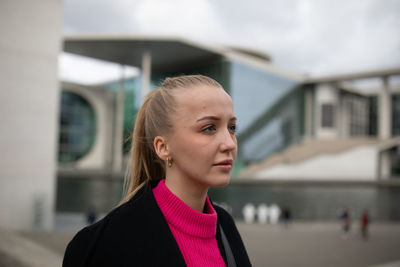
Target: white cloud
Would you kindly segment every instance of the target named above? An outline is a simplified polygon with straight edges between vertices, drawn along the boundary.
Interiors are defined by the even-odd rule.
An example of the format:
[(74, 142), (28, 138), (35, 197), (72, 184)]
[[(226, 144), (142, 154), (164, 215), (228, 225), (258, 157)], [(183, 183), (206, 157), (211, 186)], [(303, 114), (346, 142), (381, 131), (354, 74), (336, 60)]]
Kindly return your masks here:
[(100, 0), (65, 0), (65, 30), (77, 32), (122, 32), (136, 34), (160, 34), (177, 35), (205, 42), (242, 46), (259, 49), (271, 55), (276, 65), (298, 72), (316, 74), (325, 74), (381, 68), (400, 65), (400, 11), (400, 1), (394, 0), (297, 0), (251, 0), (243, 1), (221, 0), (172, 0), (168, 1), (158, 0), (116, 0), (112, 1)]
[(174, 0), (167, 1), (161, 0), (148, 0), (139, 2), (133, 14), (138, 27), (142, 33), (163, 34), (167, 34), (178, 35), (186, 37), (189, 36), (194, 39), (199, 39), (206, 40), (211, 37), (220, 36), (224, 36), (224, 31), (220, 25), (219, 19), (215, 13), (213, 8), (209, 1), (201, 0), (184, 0), (186, 1)]

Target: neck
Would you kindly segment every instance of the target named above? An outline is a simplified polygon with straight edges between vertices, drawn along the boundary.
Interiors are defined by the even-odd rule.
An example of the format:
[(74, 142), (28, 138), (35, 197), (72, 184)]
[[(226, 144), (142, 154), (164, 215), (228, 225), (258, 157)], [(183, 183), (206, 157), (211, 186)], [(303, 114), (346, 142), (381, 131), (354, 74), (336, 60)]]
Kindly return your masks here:
[(192, 208), (200, 212), (203, 212), (208, 190), (208, 187), (199, 184), (188, 179), (180, 179), (179, 178), (167, 173), (167, 178), (166, 176), (165, 184), (169, 190), (186, 204)]

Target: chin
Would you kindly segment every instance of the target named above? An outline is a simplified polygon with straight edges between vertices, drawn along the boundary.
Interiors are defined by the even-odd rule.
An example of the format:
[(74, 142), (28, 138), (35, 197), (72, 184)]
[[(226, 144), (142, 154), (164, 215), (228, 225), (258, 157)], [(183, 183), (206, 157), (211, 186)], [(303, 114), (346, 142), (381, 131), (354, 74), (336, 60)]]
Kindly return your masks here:
[(215, 180), (210, 186), (213, 187), (223, 187), (228, 185), (230, 181), (230, 175), (227, 175), (227, 177), (217, 177), (219, 178)]

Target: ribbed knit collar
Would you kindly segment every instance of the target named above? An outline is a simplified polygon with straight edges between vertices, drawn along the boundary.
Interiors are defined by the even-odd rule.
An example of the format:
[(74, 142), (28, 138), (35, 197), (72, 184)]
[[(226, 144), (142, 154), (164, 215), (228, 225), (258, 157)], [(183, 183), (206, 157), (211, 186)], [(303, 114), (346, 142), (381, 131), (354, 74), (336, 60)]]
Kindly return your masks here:
[(153, 190), (153, 193), (157, 203), (161, 210), (169, 225), (174, 227), (178, 230), (189, 235), (201, 238), (211, 238), (215, 237), (217, 225), (217, 215), (208, 197), (206, 198), (205, 209), (204, 209), (206, 213), (199, 212), (186, 204), (176, 196), (166, 187), (164, 178), (158, 184)]

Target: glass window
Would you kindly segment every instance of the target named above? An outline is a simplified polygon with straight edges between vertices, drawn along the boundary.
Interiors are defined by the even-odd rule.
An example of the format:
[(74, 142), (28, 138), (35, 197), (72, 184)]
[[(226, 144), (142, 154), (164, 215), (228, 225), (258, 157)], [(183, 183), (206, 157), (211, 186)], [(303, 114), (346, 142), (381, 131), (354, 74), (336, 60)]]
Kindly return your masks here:
[(399, 136), (400, 134), (400, 94), (395, 94), (393, 95), (392, 96), (392, 135), (395, 136)]
[[(297, 143), (301, 140), (304, 133), (304, 92), (303, 88), (294, 88), (294, 90), (278, 101), (251, 127), (256, 130), (252, 130), (249, 136), (243, 139), (243, 138), (239, 133), (238, 140), (240, 140), (240, 146), (239, 153), (240, 159), (248, 163), (262, 160), (275, 152), (281, 151), (291, 145)], [(244, 133), (246, 135), (248, 131)]]
[(69, 92), (62, 92), (61, 97), (60, 124), (59, 140), (58, 161), (61, 163), (71, 163), (76, 161), (86, 155), (93, 146), (96, 135), (96, 122), (95, 113), (92, 107), (84, 98), (77, 94)]
[[(134, 78), (125, 79), (122, 85), (124, 92), (124, 102), (123, 125), (123, 150), (124, 154), (129, 153), (131, 145), (133, 129), (135, 122), (137, 113), (141, 103), (139, 102), (141, 101), (140, 97), (141, 81), (140, 77), (132, 77)], [(103, 86), (115, 94), (121, 87), (121, 83), (119, 80), (103, 85)]]
[(376, 136), (378, 133), (378, 124), (377, 126), (378, 120), (378, 100), (377, 96), (372, 96), (368, 97), (368, 102), (369, 108), (368, 106), (369, 120), (368, 118), (369, 123), (368, 130), (368, 134), (372, 136)]
[(267, 112), (282, 98), (286, 95), (296, 86), (296, 82), (287, 78), (264, 71), (259, 69), (235, 62), (231, 66), (230, 84), (232, 97), (236, 115), (238, 119), (238, 134), (245, 130), (253, 124), (256, 119)]
[(352, 94), (344, 94), (343, 97), (344, 106), (346, 111), (346, 114), (349, 118), (347, 126), (349, 130), (348, 134), (351, 136), (366, 136), (371, 132), (371, 128), (369, 128), (369, 120), (371, 117), (369, 113), (371, 110), (370, 106), (371, 102), (369, 98)]
[(330, 128), (334, 127), (334, 106), (331, 104), (322, 104), (322, 109), (321, 126), (324, 127)]

